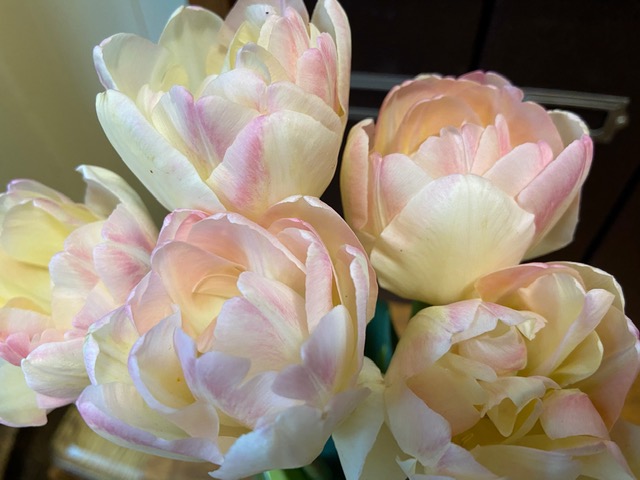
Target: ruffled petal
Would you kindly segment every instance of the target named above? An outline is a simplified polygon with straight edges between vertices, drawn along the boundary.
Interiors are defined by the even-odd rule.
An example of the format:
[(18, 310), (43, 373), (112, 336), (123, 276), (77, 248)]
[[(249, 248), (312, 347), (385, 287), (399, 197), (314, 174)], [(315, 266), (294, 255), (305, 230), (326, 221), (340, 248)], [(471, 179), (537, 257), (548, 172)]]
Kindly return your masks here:
[(533, 236), (533, 216), (519, 208), (515, 202), (485, 180), (478, 177), (453, 175), (433, 181), (423, 188), (391, 222), (376, 241), (371, 254), (371, 260), (378, 273), (380, 285), (403, 297), (417, 299), (432, 304), (450, 303), (468, 296), (474, 281), (485, 273), (519, 263)]
[(36, 400), (36, 393), (27, 386), (22, 369), (18, 366), (11, 364), (0, 357), (0, 382), (3, 386), (0, 389), (0, 423), (12, 427), (39, 426), (44, 425), (48, 419), (46, 417), (47, 411), (39, 407)]
[(226, 210), (211, 189), (202, 180), (194, 167), (184, 155), (178, 151), (163, 137), (155, 130), (130, 99), (121, 93), (110, 90), (98, 96), (96, 106), (100, 122), (107, 136), (116, 150), (134, 173), (159, 201), (169, 210), (177, 208), (191, 208), (209, 212)]
[(46, 343), (33, 350), (22, 363), (25, 379), (30, 388), (43, 395), (59, 399), (59, 406), (73, 402), (90, 382), (84, 364), (82, 349), (84, 337), (71, 340)]

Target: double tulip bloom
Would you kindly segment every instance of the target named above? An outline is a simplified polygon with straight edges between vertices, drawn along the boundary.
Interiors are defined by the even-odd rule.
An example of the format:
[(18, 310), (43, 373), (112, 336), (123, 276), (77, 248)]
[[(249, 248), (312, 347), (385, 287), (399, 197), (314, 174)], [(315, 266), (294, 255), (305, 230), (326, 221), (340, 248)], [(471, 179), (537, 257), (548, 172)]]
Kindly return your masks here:
[(259, 225), (235, 213), (206, 214), (187, 210), (176, 211), (167, 218), (152, 256), (151, 271), (136, 288), (126, 305), (110, 314), (91, 332), (86, 350), (87, 366), (93, 385), (85, 390), (76, 404), (86, 422), (100, 434), (123, 444), (162, 455), (196, 461), (208, 461), (221, 467), (211, 474), (220, 479), (238, 479), (273, 468), (292, 468), (312, 463), (337, 425), (367, 396), (368, 390), (359, 385), (359, 379), (378, 369), (363, 360), (365, 326), (374, 311), (377, 287), (374, 274), (358, 240), (340, 216), (317, 199), (295, 196), (270, 208)]
[(149, 267), (149, 254), (155, 242), (157, 232), (138, 196), (120, 177), (102, 168), (84, 166), (80, 168), (88, 187), (84, 204), (78, 204), (61, 194), (37, 182), (26, 180), (14, 181), (0, 198), (0, 394), (0, 423), (15, 426), (44, 425), (48, 410), (73, 402), (89, 382), (83, 359), (84, 336), (95, 321), (125, 301), (130, 290), (146, 273)]
[(234, 211), (255, 219), (270, 206), (291, 195), (299, 194), (320, 196), (333, 177), (347, 114), (351, 51), (349, 26), (345, 13), (335, 0), (319, 0), (310, 23), (302, 0), (256, 2), (239, 0), (224, 22), (213, 13), (197, 7), (180, 8), (170, 19), (157, 45), (135, 35), (119, 34), (104, 41), (94, 52), (96, 68), (106, 91), (97, 98), (98, 117), (110, 141), (128, 166), (167, 209), (190, 208), (209, 212)]
[[(624, 301), (619, 287), (611, 276), (589, 266), (577, 264), (524, 264), (487, 275), (477, 282), (476, 299), (423, 309), (410, 321), (398, 345), (381, 389), (385, 421), (369, 452), (358, 452), (366, 461), (358, 468), (366, 473), (386, 470), (385, 479), (421, 478), (425, 475), (462, 479), (539, 478), (563, 480), (589, 477), (600, 479), (635, 479), (619, 445), (611, 437), (624, 438), (623, 427), (638, 436), (630, 426), (617, 427), (625, 399), (640, 369), (640, 348), (637, 329), (624, 313)], [(626, 459), (633, 465), (634, 457)]]
[(382, 105), (377, 122), (363, 120), (349, 134), (343, 161), (341, 185), (346, 219), (355, 230), (369, 253), (382, 287), (406, 298), (420, 300), (429, 304), (446, 304), (469, 296), (476, 278), (496, 270), (517, 264), (524, 258), (538, 256), (566, 245), (572, 238), (578, 216), (580, 190), (588, 172), (592, 156), (592, 143), (585, 125), (573, 114), (558, 111), (548, 112), (538, 105), (523, 101), (523, 93), (496, 74), (475, 72), (456, 79), (426, 75), (393, 88)]

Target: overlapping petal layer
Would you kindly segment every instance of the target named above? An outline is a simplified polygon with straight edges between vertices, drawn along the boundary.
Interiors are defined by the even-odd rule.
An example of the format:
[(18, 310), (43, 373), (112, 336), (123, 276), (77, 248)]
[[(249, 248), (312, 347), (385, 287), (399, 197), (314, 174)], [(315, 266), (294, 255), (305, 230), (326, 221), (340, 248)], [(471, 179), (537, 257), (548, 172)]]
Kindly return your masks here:
[(341, 187), (346, 219), (355, 230), (370, 255), (382, 286), (403, 297), (440, 305), (468, 298), (475, 280), (484, 274), (519, 263), (523, 259), (543, 254), (564, 246), (571, 240), (577, 220), (579, 195), (591, 163), (592, 143), (585, 125), (575, 115), (565, 112), (548, 112), (538, 105), (522, 101), (523, 93), (497, 74), (476, 72), (455, 79), (426, 75), (393, 88), (382, 105), (377, 122), (365, 119), (352, 129), (347, 140), (341, 175)]
[(526, 264), (493, 273), (480, 279), (476, 285), (479, 298), (421, 310), (410, 322), (399, 343), (385, 378), (385, 390), (377, 395), (383, 402), (386, 422), (375, 439), (371, 452), (360, 453), (360, 470), (364, 471), (377, 461), (370, 453), (382, 447), (397, 457), (399, 469), (387, 478), (424, 478), (430, 475), (441, 478), (630, 479), (635, 478), (623, 454), (634, 450), (624, 441), (619, 445), (611, 440), (635, 438), (636, 431), (619, 421), (624, 399), (640, 369), (638, 331), (624, 314), (622, 294), (612, 277), (594, 268), (577, 264)]
[(171, 17), (157, 45), (133, 35), (121, 34), (106, 39), (94, 52), (95, 65), (106, 92), (97, 96), (98, 117), (109, 139), (126, 163), (167, 209), (190, 208), (208, 212), (234, 211), (255, 219), (271, 206), (289, 196), (297, 194), (320, 196), (333, 176), (347, 115), (351, 51), (349, 26), (344, 12), (335, 0), (318, 1), (311, 22), (302, 1), (238, 1), (225, 22), (212, 13), (197, 7), (180, 8)]
[(133, 287), (149, 269), (149, 254), (155, 242), (156, 230), (139, 198), (121, 178), (103, 168), (83, 166), (80, 170), (88, 186), (84, 204), (75, 203), (63, 195), (34, 181), (16, 179), (0, 197), (0, 348), (0, 380), (3, 392), (0, 402), (0, 423), (16, 426), (39, 425), (46, 422), (46, 413), (53, 408), (73, 402), (89, 382), (82, 357), (82, 345), (89, 326), (109, 311), (123, 303)]
[(371, 375), (372, 364), (363, 365), (364, 329), (373, 314), (376, 296), (375, 276), (359, 241), (339, 215), (315, 198), (297, 196), (284, 200), (267, 211), (260, 225), (236, 213), (207, 214), (190, 210), (178, 210), (167, 217), (152, 257), (152, 271), (139, 283), (126, 306), (114, 312), (92, 331), (84, 353), (92, 382), (79, 399), (78, 406), (87, 423), (99, 433), (119, 443), (163, 455), (211, 462), (220, 466), (211, 475), (223, 479), (233, 479), (275, 468), (288, 468), (306, 465), (318, 455), (333, 430), (366, 396), (369, 390), (358, 383), (359, 375)]

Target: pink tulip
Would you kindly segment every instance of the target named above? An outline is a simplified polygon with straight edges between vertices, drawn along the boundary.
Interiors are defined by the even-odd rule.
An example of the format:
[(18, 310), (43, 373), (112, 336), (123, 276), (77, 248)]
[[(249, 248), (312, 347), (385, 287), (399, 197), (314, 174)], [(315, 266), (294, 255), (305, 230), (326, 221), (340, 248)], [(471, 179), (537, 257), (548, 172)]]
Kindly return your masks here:
[(356, 125), (349, 134), (343, 161), (341, 184), (346, 219), (356, 232), (370, 255), (382, 286), (401, 296), (434, 304), (446, 304), (468, 297), (477, 278), (496, 270), (517, 264), (523, 259), (547, 253), (566, 245), (572, 238), (577, 220), (580, 190), (591, 164), (592, 144), (585, 125), (573, 114), (557, 111), (548, 112), (534, 103), (522, 101), (523, 93), (497, 74), (475, 72), (456, 79), (426, 75), (393, 88), (382, 105), (377, 122), (365, 120)]
[(636, 477), (640, 479), (640, 377), (637, 377), (627, 396), (621, 415), (611, 431), (611, 437), (619, 446), (631, 470)]
[(338, 152), (347, 116), (351, 50), (349, 25), (345, 14), (336, 0), (318, 1), (311, 23), (302, 0), (241, 0), (236, 3), (225, 22), (212, 13), (197, 7), (180, 8), (171, 17), (157, 45), (135, 35), (119, 34), (105, 40), (94, 52), (95, 65), (106, 92), (97, 97), (98, 116), (107, 136), (125, 162), (167, 209), (190, 208), (208, 212), (235, 211), (255, 219), (270, 206), (293, 194), (320, 196), (334, 175)]
[(476, 285), (479, 298), (422, 310), (410, 322), (397, 347), (385, 379), (383, 398), (387, 429), (392, 435), (382, 433), (372, 444), (371, 451), (385, 451), (385, 456), (359, 453), (365, 468), (375, 469), (382, 461), (396, 465), (396, 473), (385, 478), (425, 478), (420, 475), (437, 475), (459, 479), (492, 478), (563, 479), (589, 478), (606, 479), (634, 479), (617, 443), (612, 442), (610, 433), (620, 416), (625, 398), (640, 368), (640, 344), (637, 330), (624, 313), (623, 297), (615, 279), (603, 272), (583, 264), (539, 264), (518, 265), (481, 278)]
[(0, 197), (0, 383), (0, 423), (13, 426), (44, 425), (48, 410), (73, 402), (89, 382), (83, 360), (82, 349), (85, 334), (92, 323), (124, 302), (129, 292), (148, 270), (148, 258), (157, 233), (138, 197), (122, 179), (109, 171), (96, 167), (82, 166), (80, 170), (88, 186), (84, 205), (75, 203), (63, 195), (36, 182), (28, 180), (15, 180)]
[(315, 198), (294, 196), (270, 208), (261, 226), (236, 213), (207, 214), (190, 210), (178, 210), (167, 217), (152, 257), (152, 270), (136, 288), (127, 305), (115, 312), (91, 333), (84, 355), (92, 382), (76, 403), (85, 421), (98, 433), (120, 444), (172, 458), (212, 462), (220, 467), (211, 474), (219, 479), (237, 479), (270, 469), (299, 467), (310, 463), (320, 452), (337, 424), (346, 417), (369, 392), (358, 379), (376, 369), (363, 359), (365, 324), (373, 315), (377, 290), (374, 273), (358, 240), (339, 215)]

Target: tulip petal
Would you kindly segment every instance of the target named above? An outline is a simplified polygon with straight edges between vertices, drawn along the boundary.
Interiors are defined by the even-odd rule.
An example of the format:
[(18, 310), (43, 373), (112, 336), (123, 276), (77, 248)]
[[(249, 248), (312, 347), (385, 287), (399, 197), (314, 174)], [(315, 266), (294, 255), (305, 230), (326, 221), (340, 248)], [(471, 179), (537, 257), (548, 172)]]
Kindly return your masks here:
[(416, 193), (427, 183), (431, 180), (430, 176), (426, 173), (408, 157), (402, 154), (390, 154), (383, 157), (379, 157), (372, 159), (370, 170), (371, 177), (369, 183), (372, 189), (370, 202), (376, 207), (371, 209), (370, 224), (364, 227), (377, 237), (382, 231), (402, 210)]
[[(600, 290), (589, 290), (582, 301), (571, 297), (580, 296), (580, 292), (572, 292), (571, 277), (567, 283), (565, 275), (561, 278), (553, 279), (549, 282), (565, 283), (563, 291), (559, 292), (551, 285), (543, 291), (551, 295), (543, 295), (545, 306), (550, 310), (547, 315), (542, 306), (536, 305), (535, 311), (539, 312), (546, 318), (550, 320), (544, 329), (540, 331), (534, 340), (530, 348), (529, 362), (526, 369), (527, 374), (548, 376), (564, 385), (583, 379), (574, 377), (568, 372), (554, 372), (559, 367), (573, 360), (574, 351), (585, 341), (602, 320), (611, 306), (613, 295), (608, 292)], [(599, 366), (602, 355), (602, 346), (598, 340), (597, 350), (589, 356), (596, 359), (595, 369)], [(579, 364), (579, 357), (575, 360)]]
[(612, 293), (615, 297), (613, 304), (614, 307), (623, 313), (625, 306), (622, 288), (615, 278), (610, 274), (598, 268), (589, 265), (573, 262), (558, 262), (553, 265), (561, 265), (569, 268), (569, 272), (574, 271), (578, 273), (587, 289), (602, 289)]
[(275, 281), (263, 278), (251, 272), (245, 272), (239, 278), (238, 287), (245, 298), (237, 297), (226, 301), (218, 317), (214, 333), (215, 338), (212, 347), (221, 352), (252, 359), (252, 373), (270, 370), (278, 371), (285, 365), (298, 361), (300, 347), (304, 340), (306, 328), (303, 299), (295, 292), (286, 286)]
[[(279, 229), (285, 230), (285, 226), (292, 225), (310, 231), (320, 238), (331, 258), (335, 268), (335, 278), (341, 297), (341, 301), (348, 309), (353, 319), (358, 317), (358, 322), (366, 322), (373, 316), (375, 309), (376, 290), (375, 273), (364, 254), (357, 237), (338, 213), (318, 199), (307, 196), (293, 196), (270, 208), (264, 218), (264, 223), (274, 222), (268, 227), (272, 231)], [(331, 225), (331, 228), (318, 228), (322, 225)], [(283, 242), (289, 245), (283, 237)]]
[(174, 58), (179, 59), (180, 65), (185, 72), (189, 82), (187, 86), (192, 91), (196, 91), (203, 79), (209, 75), (219, 71), (223, 62), (223, 52), (218, 52), (217, 40), (218, 32), (222, 26), (223, 22), (219, 16), (212, 12), (203, 8), (189, 6), (178, 9), (168, 21), (159, 39), (159, 45), (170, 51)]
[[(94, 64), (101, 83), (107, 89), (115, 89), (120, 91), (131, 98), (136, 98), (143, 85), (151, 82), (158, 65), (165, 65), (170, 61), (168, 51), (148, 40), (132, 34), (121, 33), (110, 37), (94, 48), (93, 53)], [(136, 64), (136, 68), (129, 67)]]
[(595, 329), (601, 343), (604, 353), (598, 369), (595, 373), (574, 386), (587, 394), (600, 414), (607, 427), (611, 428), (619, 417), (630, 388), (640, 369), (640, 356), (637, 330), (623, 312), (613, 306)]
[[(278, 279), (294, 288), (298, 285), (304, 283), (303, 276), (305, 269), (303, 264), (272, 234), (259, 225), (242, 216), (235, 214), (222, 214), (212, 216), (193, 226), (188, 236), (189, 243), (236, 266), (236, 275), (245, 270), (249, 270), (268, 278)], [(216, 238), (216, 242), (210, 242), (213, 234)]]
[(271, 371), (260, 373), (252, 377), (246, 377), (249, 371), (251, 359), (228, 355), (217, 351), (209, 351), (200, 356), (195, 363), (195, 378), (191, 379), (195, 386), (194, 397), (205, 399), (221, 410), (227, 419), (221, 427), (228, 423), (237, 437), (240, 428), (241, 433), (249, 429), (257, 429), (262, 422), (266, 422), (278, 415), (282, 411), (299, 403), (281, 396), (273, 392), (272, 386), (276, 376), (276, 372)]
[(94, 260), (95, 268), (102, 281), (116, 302), (124, 302), (134, 288), (147, 273), (150, 267), (148, 252), (140, 249), (127, 247), (121, 244), (109, 243), (98, 245), (94, 250)]
[(18, 261), (5, 254), (0, 247), (0, 268), (3, 273), (0, 277), (0, 301), (4, 306), (13, 298), (29, 299), (34, 308), (28, 308), (31, 310), (37, 310), (41, 312), (46, 312), (50, 309), (51, 295), (51, 287), (49, 274), (47, 268), (41, 266), (37, 266)]
[(119, 383), (109, 383), (100, 385), (87, 387), (77, 401), (77, 407), (86, 423), (97, 433), (116, 444), (148, 453), (185, 461), (208, 461), (219, 464), (222, 460), (222, 456), (216, 444), (205, 438), (194, 438), (187, 436), (185, 432), (151, 409), (146, 405), (133, 386)]
[(0, 358), (0, 381), (3, 385), (0, 389), (0, 423), (12, 427), (39, 426), (43, 425), (47, 422), (46, 414), (47, 412), (39, 407), (36, 401), (36, 393), (28, 387), (25, 381), (23, 372), (20, 366), (15, 366)]
[(135, 386), (147, 405), (159, 412), (171, 414), (175, 411), (186, 407), (194, 402), (185, 380), (181, 365), (174, 348), (174, 331), (181, 326), (181, 319), (179, 314), (175, 314), (161, 321), (154, 327), (142, 336), (131, 349), (128, 364), (131, 377)]
[[(258, 117), (248, 124), (228, 149), (223, 162), (213, 173), (208, 181), (216, 191), (220, 192), (225, 202), (250, 216), (257, 216), (270, 206), (287, 197), (302, 192), (319, 197), (329, 183), (335, 171), (338, 151), (338, 134), (327, 129), (317, 121), (307, 116), (293, 112), (276, 112), (268, 116)], [(315, 131), (312, 139), (304, 132)]]
[(369, 222), (369, 205), (371, 201), (369, 191), (369, 175), (363, 172), (369, 172), (369, 143), (374, 127), (373, 120), (367, 118), (352, 127), (347, 138), (345, 147), (340, 175), (340, 188), (346, 221), (354, 227), (365, 247), (369, 252), (372, 239), (370, 233), (362, 230)]
[(306, 115), (311, 119), (320, 122), (323, 126), (337, 134), (342, 134), (343, 128), (340, 122), (340, 118), (332, 108), (324, 102), (314, 96), (311, 96), (301, 88), (293, 84), (285, 82), (279, 82), (268, 87), (265, 107), (270, 113), (281, 111), (291, 111)]
[[(0, 330), (2, 338), (0, 341), (0, 357), (14, 365), (19, 366), (21, 361), (29, 354), (32, 348), (32, 342), (47, 330), (52, 328), (51, 321), (49, 317), (29, 308), (20, 308), (14, 299), (10, 304), (0, 308)], [(62, 334), (60, 334), (61, 341)]]
[(610, 433), (613, 441), (618, 445), (625, 457), (631, 470), (636, 477), (640, 475), (640, 426), (622, 419), (619, 419), (616, 423)]
[[(473, 282), (484, 274), (519, 262), (533, 235), (533, 216), (519, 208), (512, 199), (493, 187), (484, 179), (478, 177), (454, 175), (435, 180), (424, 187), (391, 222), (377, 240), (371, 254), (371, 262), (378, 272), (380, 285), (399, 295), (433, 304), (449, 303), (468, 295)], [(443, 272), (434, 276), (429, 272)], [(475, 232), (484, 232), (479, 237)]]
[[(334, 110), (340, 112), (341, 107), (337, 103), (335, 88), (336, 69), (335, 60), (335, 46), (330, 36), (322, 33), (320, 38), (329, 43), (334, 48), (326, 48), (322, 50), (315, 48), (308, 49), (297, 59), (295, 76), (297, 85), (301, 87), (304, 91), (320, 97), (326, 105), (330, 106)], [(325, 53), (334, 54), (328, 57), (324, 55)]]
[(59, 221), (43, 209), (34, 207), (31, 202), (15, 206), (5, 213), (2, 224), (1, 246), (7, 254), (17, 260), (31, 264), (46, 267), (54, 254), (61, 250), (65, 240), (74, 227)]
[(584, 135), (589, 135), (589, 129), (585, 122), (577, 115), (571, 112), (559, 110), (553, 110), (548, 112), (560, 136), (565, 147), (571, 144), (573, 141), (578, 140)]
[(543, 403), (544, 407), (540, 419), (541, 425), (549, 438), (554, 439), (566, 438), (573, 436), (585, 435), (603, 439), (608, 439), (608, 430), (588, 396), (584, 393), (575, 389), (565, 389), (551, 392), (545, 398)]
[(409, 389), (399, 385), (385, 390), (385, 400), (390, 428), (401, 449), (406, 453), (416, 458), (425, 466), (435, 466), (449, 447), (451, 440), (451, 431), (448, 423), (442, 416), (430, 409)]
[[(475, 152), (481, 139), (484, 139), (484, 149), (489, 150), (488, 145), (497, 147), (495, 140), (490, 134), (495, 129), (487, 129), (483, 132), (479, 126), (466, 123), (460, 131), (452, 127), (443, 128), (438, 136), (432, 136), (426, 139), (419, 147), (417, 151), (412, 157), (419, 166), (428, 174), (428, 178), (435, 178), (458, 173), (464, 174), (472, 172), (474, 168), (478, 168), (475, 164)], [(495, 151), (491, 163), (492, 165), (498, 156)]]
[(547, 480), (551, 478), (564, 479), (577, 479), (580, 473), (580, 464), (569, 455), (558, 452), (540, 450), (526, 447), (510, 445), (488, 445), (474, 448), (471, 452), (478, 462), (483, 465), (491, 471), (504, 478), (526, 478), (532, 480)]
[(235, 279), (240, 269), (238, 265), (225, 259), (209, 253), (189, 244), (180, 242), (171, 242), (156, 251), (152, 259), (153, 267), (174, 304), (180, 307), (189, 334), (197, 337), (204, 331), (215, 318), (225, 300), (238, 294)]
[(123, 383), (131, 382), (127, 366), (129, 354), (131, 349), (141, 335), (135, 330), (129, 307), (122, 307), (113, 311), (94, 326), (87, 336), (83, 351), (87, 373), (93, 385), (118, 382)]
[(398, 127), (394, 142), (390, 146), (390, 151), (408, 154), (415, 152), (422, 143), (431, 136), (438, 135), (443, 125), (461, 125), (465, 123), (480, 123), (476, 113), (463, 101), (454, 97), (443, 97), (415, 103), (409, 110)]
[(302, 0), (239, 0), (234, 3), (234, 8), (231, 9), (225, 19), (223, 30), (220, 34), (224, 37), (220, 40), (224, 43), (230, 41), (229, 37), (233, 35), (248, 18), (247, 18), (252, 6), (258, 6), (262, 8), (263, 17), (274, 14), (283, 16), (285, 8), (294, 8), (302, 18), (305, 24), (308, 23), (308, 12)]
[(354, 365), (345, 358), (349, 353), (349, 346), (354, 344), (354, 334), (348, 312), (342, 305), (338, 305), (330, 312), (324, 316), (301, 349), (302, 365), (291, 365), (283, 370), (278, 376), (273, 386), (273, 392), (288, 398), (299, 399), (320, 408), (327, 403), (328, 399), (334, 390), (340, 391), (348, 387)]
[(202, 180), (194, 167), (184, 155), (176, 150), (160, 135), (142, 115), (134, 103), (122, 93), (110, 90), (99, 95), (96, 104), (99, 120), (109, 140), (128, 166), (157, 199), (169, 210), (177, 208), (191, 208), (209, 212), (226, 210), (213, 192)]
[(317, 2), (311, 20), (313, 24), (322, 32), (327, 32), (333, 38), (336, 45), (337, 53), (337, 88), (338, 96), (342, 109), (345, 113), (341, 116), (343, 124), (346, 124), (347, 116), (346, 112), (348, 108), (349, 102), (351, 62), (351, 32), (347, 15), (339, 3), (335, 0), (322, 0)]
[(147, 217), (147, 211), (138, 194), (118, 175), (104, 168), (86, 165), (80, 165), (76, 170), (82, 174), (84, 180), (87, 185), (85, 196), (85, 204), (94, 212), (105, 218), (112, 214), (119, 204), (124, 204), (127, 208), (136, 212), (145, 212), (137, 217), (137, 222), (148, 222)]
[(242, 478), (271, 469), (296, 468), (310, 464), (320, 453), (331, 433), (339, 421), (355, 409), (356, 405), (362, 401), (367, 392), (361, 389), (338, 394), (329, 407), (324, 411), (303, 405), (289, 408), (278, 415), (273, 422), (260, 427), (238, 438), (227, 453), (220, 469), (210, 473), (212, 477), (224, 480)]
[(46, 343), (33, 350), (22, 363), (25, 379), (30, 388), (43, 395), (59, 399), (59, 406), (73, 402), (89, 382), (82, 355), (82, 348), (84, 337), (70, 340)]
[(195, 100), (189, 91), (182, 87), (173, 86), (167, 93), (163, 95), (151, 113), (152, 124), (176, 149), (184, 154), (195, 168), (201, 178), (207, 178), (222, 160), (226, 151), (237, 135), (259, 112), (255, 109), (231, 102), (224, 98), (216, 96), (208, 96)]
[(239, 69), (251, 71), (263, 79), (263, 81), (269, 84), (273, 84), (281, 82), (291, 82), (294, 80), (283, 67), (276, 57), (264, 48), (255, 44), (251, 43), (242, 47), (235, 57), (235, 65), (234, 69)]
[[(590, 167), (592, 156), (592, 141), (588, 136), (584, 136), (579, 140), (573, 142), (526, 187), (522, 191), (517, 198), (518, 203), (525, 209), (535, 214), (536, 234), (534, 245), (527, 254), (531, 256), (534, 251), (538, 255), (549, 252), (535, 250), (535, 245), (556, 223), (561, 216), (568, 210), (583, 184)], [(568, 222), (572, 217), (567, 217)]]
[(295, 79), (297, 69), (296, 67), (297, 61), (309, 47), (309, 37), (305, 23), (302, 17), (293, 9), (289, 8), (285, 8), (281, 15), (275, 19), (271, 27), (268, 44), (264, 46), (280, 63), (287, 72), (290, 78)]
[[(379, 437), (384, 421), (384, 400), (383, 396), (384, 386), (381, 373), (378, 368), (371, 360), (365, 357), (362, 370), (359, 375), (358, 385), (368, 388), (371, 392), (352, 414), (338, 425), (332, 436), (336, 446), (342, 468), (347, 480), (358, 480), (365, 466), (366, 461)], [(390, 457), (391, 466), (395, 465), (394, 457)]]
[(509, 195), (515, 197), (553, 160), (553, 155), (549, 146), (542, 142), (536, 144), (528, 143), (519, 145), (497, 161), (483, 176), (499, 188)]

